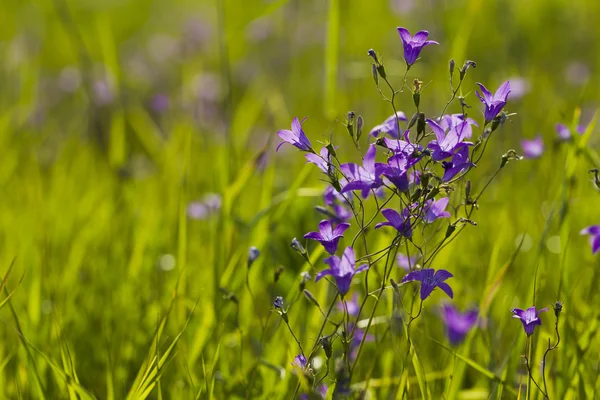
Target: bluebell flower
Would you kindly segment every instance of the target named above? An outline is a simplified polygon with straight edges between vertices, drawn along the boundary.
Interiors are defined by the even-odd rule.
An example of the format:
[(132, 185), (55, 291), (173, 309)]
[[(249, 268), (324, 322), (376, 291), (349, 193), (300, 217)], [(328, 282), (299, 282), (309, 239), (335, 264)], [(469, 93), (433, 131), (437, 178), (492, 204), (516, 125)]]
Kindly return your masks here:
[(427, 268), (413, 271), (408, 274), (402, 279), (402, 283), (413, 281), (421, 281), (420, 294), (421, 300), (425, 300), (432, 292), (437, 287), (441, 289), (451, 298), (453, 298), (453, 292), (450, 286), (444, 281), (454, 276), (446, 270), (440, 269), (434, 272), (434, 269)]
[(355, 275), (368, 269), (368, 265), (364, 264), (355, 269), (356, 261), (355, 254), (352, 247), (347, 247), (345, 250), (341, 259), (334, 255), (324, 260), (324, 262), (330, 266), (330, 268), (317, 273), (315, 281), (317, 282), (325, 276), (329, 275), (334, 277), (338, 290), (342, 297), (346, 295), (349, 290), (352, 279)]

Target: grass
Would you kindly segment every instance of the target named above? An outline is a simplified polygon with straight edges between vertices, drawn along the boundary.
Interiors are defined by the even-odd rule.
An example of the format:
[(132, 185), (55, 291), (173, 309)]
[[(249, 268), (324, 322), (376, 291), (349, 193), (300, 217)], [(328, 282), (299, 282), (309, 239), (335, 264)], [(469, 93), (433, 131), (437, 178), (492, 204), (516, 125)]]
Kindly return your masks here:
[[(309, 243), (310, 264), (289, 248), (290, 240), (315, 229), (320, 217), (314, 210), (325, 186), (317, 172), (290, 148), (275, 154), (276, 131), (288, 127), (293, 116), (310, 116), (303, 127), (313, 142), (334, 139), (343, 159), (359, 159), (340, 123), (350, 109), (364, 116), (367, 130), (392, 113), (375, 89), (366, 52), (371, 47), (383, 55), (390, 80), (398, 84), (402, 78), (401, 43), (394, 28), (427, 29), (440, 46), (428, 46), (408, 76), (428, 82), (420, 106), (429, 116), (440, 112), (449, 97), (447, 60), (475, 59), (478, 68), (470, 70), (462, 94), (476, 108), (475, 81), (494, 87), (506, 79), (519, 76), (528, 80), (530, 91), (507, 106), (516, 114), (489, 142), (489, 163), (479, 165), (472, 177), (475, 192), (481, 189), (509, 148), (520, 150), (519, 139), (543, 134), (547, 150), (541, 159), (510, 162), (487, 189), (471, 226), (440, 252), (433, 267), (451, 269), (458, 306), (479, 305), (482, 325), (458, 349), (448, 346), (434, 305), (444, 298), (437, 290), (411, 328), (413, 349), (409, 359), (399, 333), (387, 322), (373, 323), (374, 343), (366, 343), (351, 385), (371, 392), (374, 398), (525, 398), (527, 377), (521, 360), (526, 336), (509, 311), (514, 307), (550, 306), (559, 299), (566, 305), (560, 323), (561, 345), (548, 356), (549, 393), (552, 399), (596, 398), (600, 349), (596, 331), (599, 323), (598, 260), (579, 230), (600, 221), (599, 200), (587, 170), (600, 167), (595, 113), (598, 106), (599, 3), (591, 0), (514, 2), (495, 1), (416, 1), (412, 10), (399, 12), (393, 7), (411, 2), (178, 0), (174, 2), (57, 0), (6, 3), (0, 11), (0, 73), (3, 83), (0, 93), (0, 233), (0, 289), (0, 392), (2, 398), (292, 398), (299, 380), (290, 364), (299, 349), (270, 305), (277, 294), (293, 305), (289, 312), (290, 325), (305, 348), (316, 342), (323, 315), (300, 294), (299, 272), (324, 269), (322, 249)], [(186, 206), (210, 192), (223, 197), (220, 211), (203, 220), (189, 219)], [(549, 311), (534, 339), (532, 365), (536, 380), (547, 337), (553, 336), (553, 317)], [(579, 120), (592, 125), (571, 145), (555, 145), (554, 125), (559, 121), (575, 127)], [(326, 313), (335, 293), (325, 281), (306, 285)], [(376, 316), (392, 316), (395, 308), (391, 291), (385, 291)], [(391, 238), (388, 234), (368, 232), (370, 248), (383, 248)], [(150, 107), (155, 94), (166, 94), (171, 105), (160, 112)], [(246, 259), (249, 246), (257, 246), (262, 254), (247, 272)], [(415, 109), (407, 94), (396, 105), (410, 116)], [(369, 275), (371, 285), (380, 285), (382, 270)], [(275, 283), (274, 272), (279, 264), (286, 268)], [(391, 276), (399, 282), (402, 272), (395, 268)], [(529, 398), (542, 398), (534, 389)]]

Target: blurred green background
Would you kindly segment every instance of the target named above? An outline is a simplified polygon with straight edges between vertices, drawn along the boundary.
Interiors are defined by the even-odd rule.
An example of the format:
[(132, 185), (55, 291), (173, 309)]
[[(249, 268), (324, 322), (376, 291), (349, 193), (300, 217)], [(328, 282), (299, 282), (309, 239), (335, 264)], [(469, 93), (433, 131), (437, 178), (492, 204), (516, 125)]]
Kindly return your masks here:
[[(436, 116), (449, 98), (448, 60), (454, 58), (459, 68), (467, 58), (478, 62), (469, 72), (462, 93), (479, 120), (481, 106), (474, 93), (478, 81), (493, 89), (509, 78), (514, 88), (506, 110), (517, 113), (492, 139), (486, 159), (473, 173), (474, 189), (481, 189), (509, 147), (520, 151), (520, 140), (542, 134), (547, 148), (542, 158), (509, 163), (481, 199), (475, 227), (469, 227), (437, 258), (434, 267), (452, 270), (457, 305), (481, 305), (483, 325), (460, 350), (458, 359), (427, 338), (445, 339), (434, 307), (426, 307), (416, 343), (433, 398), (516, 397), (524, 338), (520, 323), (511, 319), (510, 308), (531, 306), (534, 271), (539, 267), (536, 306), (549, 306), (558, 299), (565, 302), (561, 347), (550, 356), (552, 398), (594, 398), (598, 387), (598, 263), (580, 229), (600, 222), (600, 204), (587, 171), (597, 165), (598, 131), (591, 126), (584, 140), (558, 146), (554, 126), (558, 121), (573, 127), (590, 123), (600, 101), (600, 2), (593, 0), (488, 1), (421, 0), (360, 1), (356, 0), (177, 0), (172, 2), (131, 0), (4, 1), (0, 10), (0, 235), (0, 273), (8, 273), (0, 317), (0, 398), (291, 398), (298, 379), (290, 372), (296, 344), (270, 311), (274, 296), (296, 297), (300, 271), (309, 268), (289, 246), (290, 240), (314, 229), (320, 218), (314, 210), (325, 186), (315, 170), (290, 146), (275, 154), (276, 130), (288, 128), (293, 116), (309, 116), (303, 127), (312, 142), (332, 138), (345, 156), (356, 158), (341, 122), (349, 109), (363, 115), (368, 130), (393, 113), (374, 87), (367, 50), (372, 47), (382, 55), (391, 81), (400, 84), (404, 69), (397, 25), (414, 32), (425, 28), (441, 46), (428, 46), (407, 76), (428, 83), (420, 104), (427, 115)], [(365, 361), (374, 359), (371, 398), (393, 398), (398, 356), (386, 342), (366, 348)], [(289, 317), (303, 341), (314, 340), (321, 322), (319, 313), (305, 304)], [(552, 328), (552, 312), (544, 314), (535, 369)], [(252, 244), (262, 252), (247, 276), (254, 296), (246, 290), (246, 256)], [(396, 104), (409, 116), (415, 111), (409, 93)], [(327, 287), (311, 283), (307, 287), (325, 304)], [(224, 298), (220, 287), (237, 295), (240, 307)], [(363, 382), (371, 365), (368, 361), (353, 383)], [(411, 399), (422, 396), (411, 376)], [(278, 282), (272, 278), (278, 264), (286, 268)], [(255, 378), (253, 393), (246, 393), (248, 375)], [(508, 263), (522, 237), (524, 242), (514, 262)], [(268, 339), (261, 348), (260, 331)]]

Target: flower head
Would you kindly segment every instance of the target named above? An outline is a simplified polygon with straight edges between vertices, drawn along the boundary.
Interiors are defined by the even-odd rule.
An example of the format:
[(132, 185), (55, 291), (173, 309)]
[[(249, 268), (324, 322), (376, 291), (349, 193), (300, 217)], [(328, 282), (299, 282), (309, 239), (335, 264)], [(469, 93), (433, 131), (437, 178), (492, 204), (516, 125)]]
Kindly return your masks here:
[(414, 269), (418, 260), (419, 260), (419, 257), (415, 256), (408, 257), (407, 255), (400, 253), (399, 252), (396, 258), (396, 259), (398, 266), (399, 266), (407, 271), (409, 271), (411, 268)]
[(376, 148), (374, 144), (371, 144), (365, 155), (362, 166), (352, 163), (341, 164), (340, 169), (348, 179), (348, 183), (346, 183), (342, 189), (342, 193), (345, 193), (349, 191), (361, 190), (364, 198), (368, 196), (371, 189), (376, 189), (382, 185), (383, 183), (380, 177), (381, 173), (388, 167), (385, 164), (375, 163), (376, 152)]
[(569, 128), (565, 125), (561, 123), (557, 123), (555, 126), (556, 131), (558, 135), (561, 140), (569, 140), (571, 137), (571, 132)]
[(541, 135), (537, 135), (535, 139), (529, 140), (525, 139), (521, 141), (521, 144), (523, 151), (524, 156), (531, 159), (540, 157), (544, 151), (544, 144)]
[(490, 122), (498, 115), (505, 105), (510, 91), (510, 82), (506, 80), (493, 95), (482, 83), (477, 83), (482, 93), (481, 95), (477, 90), (476, 94), (480, 101), (486, 105), (484, 115), (486, 122)]
[(327, 220), (322, 220), (319, 224), (319, 232), (310, 232), (303, 236), (307, 239), (315, 240), (321, 243), (325, 249), (329, 254), (334, 254), (337, 250), (339, 239), (343, 237), (343, 233), (351, 225), (347, 223), (341, 223), (334, 228), (333, 229), (331, 221)]
[(383, 134), (387, 134), (393, 138), (399, 138), (403, 133), (399, 125), (399, 121), (408, 121), (404, 113), (400, 111), (398, 111), (395, 116), (393, 115), (389, 117), (381, 124), (374, 127), (370, 132), (370, 136), (378, 137), (380, 133)]
[(453, 156), (456, 151), (464, 147), (473, 144), (471, 143), (462, 141), (467, 135), (471, 135), (471, 130), (469, 122), (465, 120), (457, 124), (445, 129), (436, 122), (428, 118), (427, 123), (436, 135), (436, 140), (431, 141), (428, 145), (428, 148), (432, 150), (432, 159), (435, 161), (440, 161)]
[(534, 332), (535, 325), (541, 326), (541, 319), (539, 319), (539, 313), (547, 311), (547, 307), (536, 311), (536, 306), (532, 306), (526, 310), (524, 310), (517, 308), (512, 309), (511, 311), (514, 315), (513, 314), (513, 318), (517, 318), (521, 320), (525, 331), (528, 336), (532, 335)]
[(428, 200), (425, 204), (424, 208), (425, 214), (423, 218), (426, 223), (430, 223), (434, 222), (437, 218), (448, 218), (451, 216), (449, 212), (445, 210), (447, 206), (449, 201), (449, 197), (445, 197), (438, 200)]
[(412, 237), (412, 229), (410, 221), (410, 212), (408, 208), (402, 209), (402, 215), (396, 211), (392, 209), (383, 209), (382, 212), (383, 215), (388, 221), (376, 224), (375, 229), (385, 226), (389, 226), (393, 227), (404, 236), (408, 238)]
[(305, 369), (307, 365), (307, 360), (305, 356), (301, 353), (295, 357), (293, 362), (291, 363), (292, 365), (302, 369)]
[(283, 306), (284, 302), (283, 297), (279, 296), (277, 296), (273, 302), (274, 307), (277, 309), (281, 309)]
[(446, 270), (440, 269), (436, 271), (430, 268), (422, 269), (413, 271), (408, 274), (402, 279), (402, 283), (412, 281), (421, 281), (420, 296), (421, 300), (425, 300), (432, 292), (437, 286), (444, 291), (450, 298), (453, 298), (453, 292), (450, 286), (446, 283), (444, 281), (454, 276)]
[(410, 66), (416, 62), (423, 47), (430, 44), (439, 44), (437, 41), (427, 40), (428, 36), (428, 31), (423, 30), (418, 32), (412, 37), (410, 33), (407, 29), (402, 27), (398, 27), (397, 30), (399, 34), (403, 44), (404, 53), (404, 57), (407, 65)]
[(447, 182), (451, 180), (462, 171), (475, 165), (468, 159), (469, 152), (468, 147), (463, 147), (455, 154), (450, 162), (443, 161), (442, 164), (444, 168), (445, 172), (442, 178), (442, 182)]
[(277, 146), (276, 152), (286, 142), (296, 147), (301, 150), (311, 152), (313, 151), (310, 142), (304, 133), (301, 125), (306, 118), (304, 118), (301, 123), (296, 116), (293, 118), (291, 126), (291, 130), (284, 129), (277, 132), (277, 135), (284, 141)]
[(478, 316), (478, 310), (474, 308), (463, 313), (450, 304), (447, 303), (442, 306), (442, 312), (441, 316), (443, 321), (446, 326), (447, 334), (449, 340), (452, 345), (457, 345), (463, 340), (466, 335), (473, 327), (476, 324)]
[(600, 225), (593, 225), (585, 228), (579, 233), (582, 235), (590, 235), (589, 242), (592, 249), (592, 253), (595, 254), (600, 250)]
[(331, 160), (331, 156), (328, 147), (323, 147), (320, 151), (319, 155), (312, 153), (306, 153), (305, 156), (308, 162), (315, 164), (318, 168), (326, 174), (329, 174), (330, 168), (332, 167)]
[(331, 275), (336, 279), (336, 284), (341, 295), (344, 296), (349, 290), (352, 279), (355, 275), (368, 269), (368, 265), (364, 264), (355, 269), (356, 260), (354, 251), (352, 247), (347, 247), (341, 259), (334, 255), (323, 261), (331, 267), (316, 274), (316, 282), (327, 275)]

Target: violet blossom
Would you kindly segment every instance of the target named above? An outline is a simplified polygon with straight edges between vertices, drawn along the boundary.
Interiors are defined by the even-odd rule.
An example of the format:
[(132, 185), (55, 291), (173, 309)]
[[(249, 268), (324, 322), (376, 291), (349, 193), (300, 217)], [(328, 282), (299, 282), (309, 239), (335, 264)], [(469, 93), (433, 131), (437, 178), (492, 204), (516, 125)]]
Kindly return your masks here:
[(533, 140), (522, 139), (521, 144), (524, 156), (531, 159), (540, 157), (544, 151), (544, 144), (541, 135), (537, 135)]
[(415, 268), (416, 264), (419, 259), (419, 257), (415, 256), (408, 257), (408, 256), (402, 253), (398, 253), (396, 259), (398, 266), (408, 271), (412, 268), (413, 269)]
[(462, 141), (468, 128), (470, 132), (470, 126), (468, 121), (463, 121), (456, 125), (452, 126), (447, 130), (443, 128), (434, 121), (428, 118), (427, 123), (436, 135), (436, 140), (431, 141), (428, 145), (428, 148), (432, 150), (432, 159), (435, 161), (440, 161), (450, 157), (458, 150), (464, 147), (473, 144), (471, 143)]
[(463, 147), (455, 154), (450, 162), (443, 161), (442, 164), (444, 168), (445, 172), (442, 178), (442, 182), (447, 182), (453, 179), (457, 175), (461, 172), (475, 165), (468, 158), (469, 152), (468, 147)]
[(596, 254), (600, 249), (600, 225), (593, 225), (585, 228), (579, 233), (582, 235), (590, 235), (589, 240), (590, 245), (592, 248), (592, 254)]
[(468, 333), (476, 324), (478, 316), (478, 310), (475, 308), (462, 313), (452, 304), (447, 303), (442, 306), (441, 317), (446, 327), (447, 337), (452, 345), (456, 345), (460, 344)]
[(410, 211), (406, 208), (402, 210), (402, 215), (396, 211), (388, 208), (381, 211), (382, 215), (389, 221), (376, 224), (375, 229), (385, 226), (389, 226), (393, 227), (404, 236), (408, 238), (412, 237), (412, 229), (410, 221)]
[(437, 41), (427, 40), (428, 36), (428, 31), (423, 30), (418, 32), (412, 37), (410, 33), (407, 29), (402, 27), (398, 27), (397, 30), (403, 43), (404, 55), (405, 60), (408, 67), (412, 66), (416, 62), (423, 47), (430, 44), (439, 44)]
[(295, 357), (293, 362), (291, 363), (293, 367), (294, 366), (303, 369), (305, 369), (308, 363), (308, 362), (305, 356), (301, 353)]
[(346, 247), (346, 248), (341, 259), (334, 255), (323, 261), (331, 267), (320, 272), (316, 275), (315, 283), (325, 276), (330, 275), (334, 277), (339, 293), (343, 298), (349, 290), (352, 279), (355, 275), (368, 269), (368, 265), (366, 264), (362, 265), (355, 269), (356, 261), (355, 254), (352, 247)]
[(429, 200), (425, 203), (424, 208), (425, 214), (423, 219), (426, 223), (430, 223), (434, 222), (437, 218), (448, 218), (451, 216), (449, 212), (445, 210), (447, 206), (449, 201), (449, 197), (445, 197), (438, 200)]
[(547, 307), (536, 311), (536, 307), (532, 306), (526, 310), (524, 310), (517, 308), (512, 309), (511, 312), (516, 315), (513, 315), (513, 318), (517, 318), (521, 320), (525, 331), (528, 336), (533, 335), (534, 331), (536, 325), (540, 326), (542, 325), (541, 320), (539, 317), (539, 312), (544, 312), (548, 310)]
[(330, 220), (322, 220), (319, 224), (319, 232), (310, 232), (303, 236), (304, 238), (318, 241), (325, 249), (330, 254), (334, 254), (337, 250), (339, 240), (343, 237), (343, 233), (347, 230), (350, 224), (346, 223), (340, 223), (334, 229)]
[(490, 122), (498, 115), (505, 105), (510, 91), (510, 82), (506, 80), (498, 89), (494, 95), (481, 83), (477, 83), (482, 93), (481, 95), (477, 90), (476, 94), (480, 101), (486, 105), (484, 115), (486, 123)]
[(370, 190), (379, 188), (383, 183), (380, 176), (387, 166), (381, 163), (375, 163), (376, 149), (375, 145), (371, 144), (365, 155), (362, 166), (352, 163), (346, 163), (341, 165), (340, 168), (349, 182), (342, 187), (342, 193), (345, 193), (349, 191), (361, 190), (364, 198), (368, 197)]
[(291, 130), (284, 129), (277, 132), (277, 134), (283, 141), (277, 146), (276, 151), (285, 143), (291, 144), (301, 150), (309, 152), (313, 152), (310, 141), (303, 132), (301, 124), (306, 120), (306, 116), (300, 123), (297, 116), (293, 118), (291, 126)]
[(369, 135), (374, 137), (378, 137), (380, 133), (387, 134), (393, 138), (399, 138), (403, 133), (399, 125), (399, 121), (408, 121), (404, 113), (399, 110), (394, 117), (394, 114), (389, 117), (381, 124), (376, 126), (370, 131)]
[(437, 287), (444, 291), (450, 298), (453, 298), (453, 292), (450, 286), (444, 281), (454, 276), (449, 271), (441, 269), (434, 272), (434, 269), (428, 268), (424, 269), (416, 270), (409, 273), (402, 279), (402, 283), (413, 281), (421, 281), (420, 294), (421, 300), (425, 300), (431, 293)]
[(557, 123), (555, 126), (556, 131), (558, 135), (561, 140), (569, 140), (571, 137), (571, 132), (569, 128), (565, 125), (561, 123)]
[(320, 170), (326, 174), (329, 174), (331, 166), (332, 166), (331, 161), (331, 156), (328, 147), (323, 147), (320, 151), (319, 155), (313, 153), (309, 153), (305, 154), (305, 158), (306, 158), (308, 162), (315, 164)]

